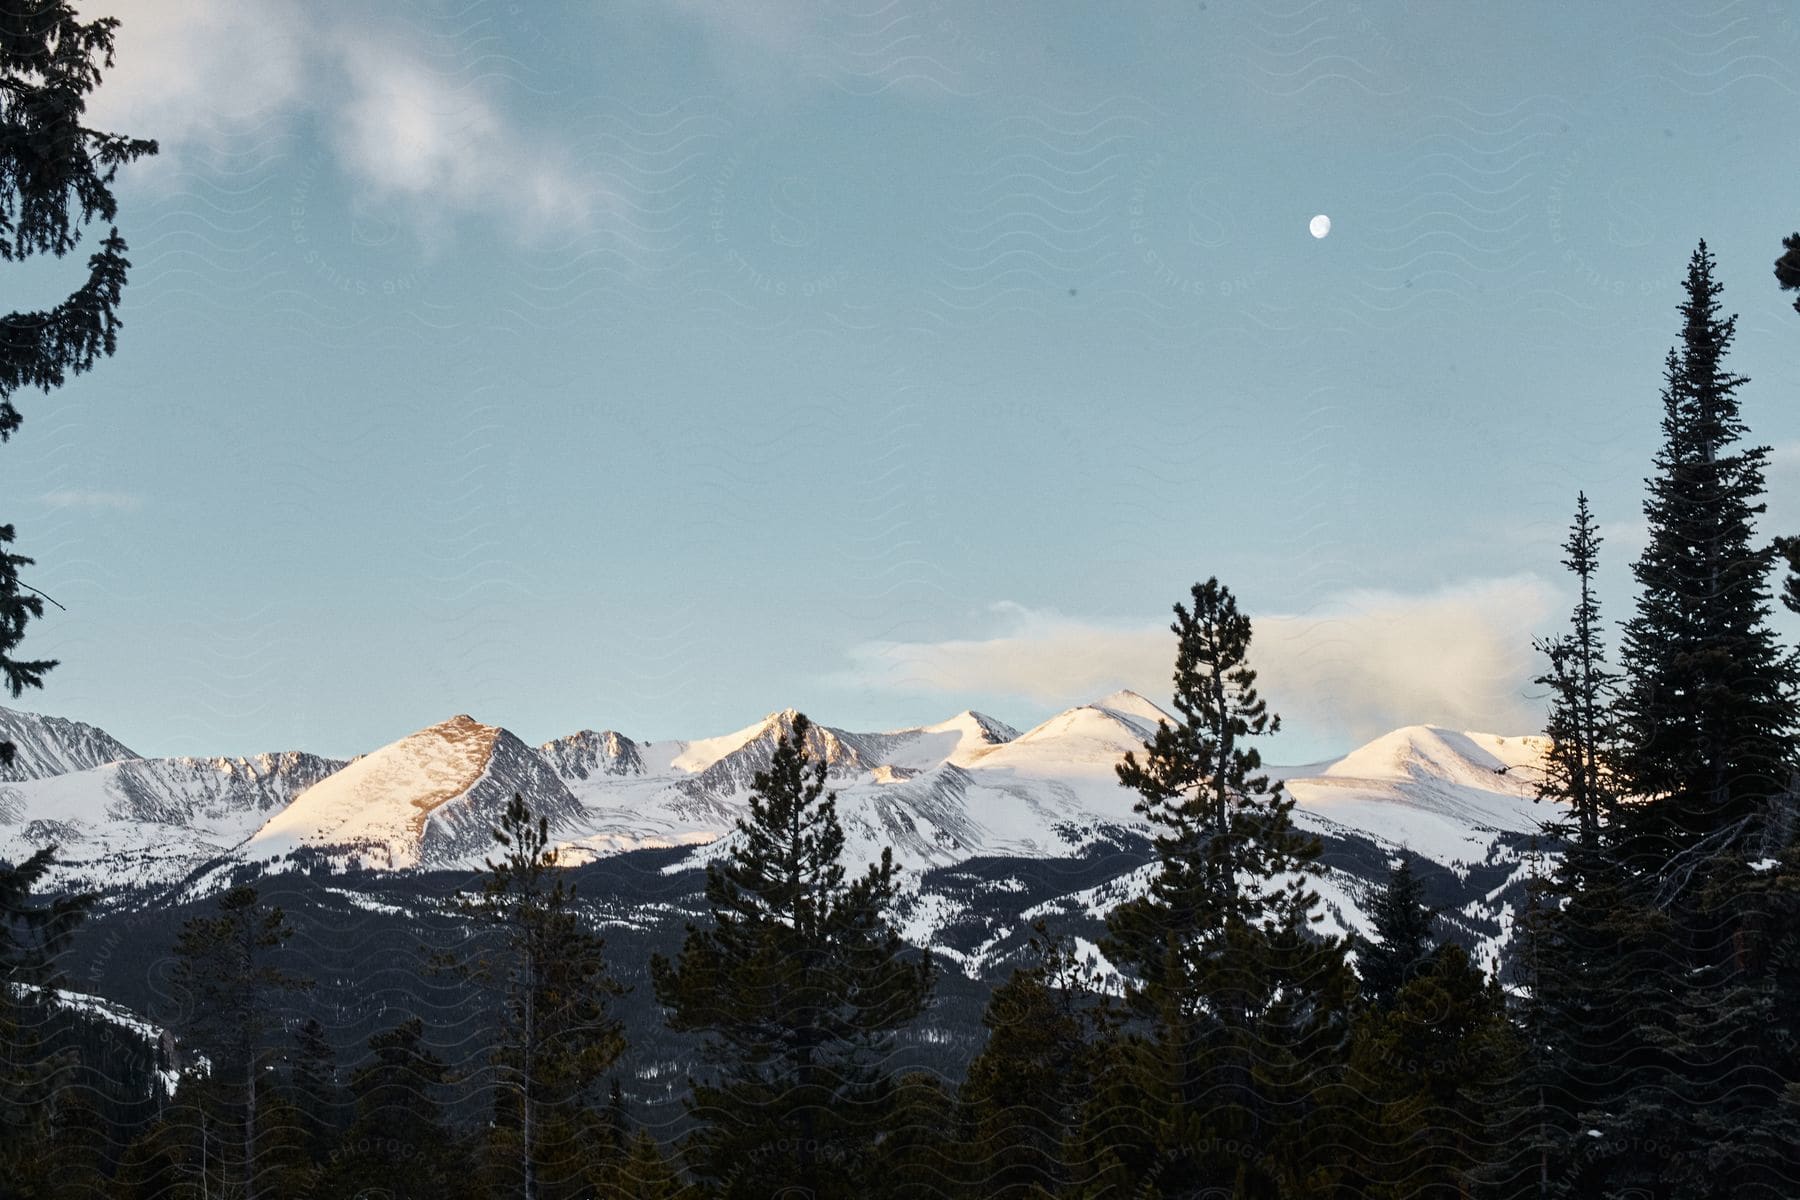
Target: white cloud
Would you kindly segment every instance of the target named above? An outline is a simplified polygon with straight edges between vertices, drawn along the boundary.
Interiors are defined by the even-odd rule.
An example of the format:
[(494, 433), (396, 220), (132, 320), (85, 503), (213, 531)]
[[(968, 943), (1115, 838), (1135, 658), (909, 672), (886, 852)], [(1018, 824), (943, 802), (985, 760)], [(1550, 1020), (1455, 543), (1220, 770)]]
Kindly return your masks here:
[(592, 198), (603, 193), (595, 182), (583, 183), (553, 147), (535, 143), (503, 119), (480, 89), (432, 69), (387, 45), (374, 45), (358, 40), (343, 45), (339, 60), (350, 87), (336, 110), (332, 138), (341, 164), (379, 200), (404, 199), (426, 216), (446, 208), (510, 216), (519, 235), (529, 240), (585, 229), (591, 216)]
[(133, 168), (132, 177), (166, 189), (184, 185), (184, 172), (228, 166), (228, 156), (289, 152), (287, 139), (302, 114), (314, 118), (360, 203), (407, 205), (407, 216), (428, 243), (438, 240), (458, 216), (477, 215), (499, 222), (522, 242), (574, 235), (586, 230), (597, 206), (618, 207), (616, 192), (580, 177), (551, 135), (537, 135), (505, 114), (489, 86), (427, 60), (410, 36), (371, 22), (370, 10), (322, 3), (303, 8), (290, 0), (160, 0), (125, 13), (117, 34), (117, 58), (90, 106), (96, 125), (160, 141), (159, 156)]
[(52, 508), (79, 508), (92, 510), (135, 511), (143, 506), (143, 497), (134, 493), (73, 489), (60, 489), (43, 494), (42, 501)]
[[(1253, 615), (1251, 665), (1259, 671), (1259, 688), (1299, 741), (1347, 746), (1407, 724), (1426, 723), (1507, 733), (1530, 731), (1542, 723), (1529, 680), (1538, 672), (1531, 639), (1555, 624), (1559, 593), (1529, 576), (1475, 581), (1417, 596), (1372, 590), (1346, 593), (1314, 613)], [(1006, 628), (992, 636), (924, 643), (874, 642), (855, 649), (851, 674), (858, 685), (900, 692), (1004, 696), (1056, 707), (1088, 701), (1119, 687), (1130, 687), (1162, 703), (1167, 699), (1175, 642), (1165, 623), (1125, 625), (1085, 621), (1004, 603), (994, 609)]]
[[(115, 61), (92, 100), (89, 114), (95, 125), (134, 136), (156, 138), (161, 144), (161, 154), (134, 169), (166, 184), (185, 167), (205, 165), (228, 140), (247, 135), (274, 136), (284, 118), (304, 105), (316, 50), (316, 30), (296, 5), (285, 0), (160, 0), (119, 13)], [(96, 13), (117, 11), (104, 4), (88, 6)]]

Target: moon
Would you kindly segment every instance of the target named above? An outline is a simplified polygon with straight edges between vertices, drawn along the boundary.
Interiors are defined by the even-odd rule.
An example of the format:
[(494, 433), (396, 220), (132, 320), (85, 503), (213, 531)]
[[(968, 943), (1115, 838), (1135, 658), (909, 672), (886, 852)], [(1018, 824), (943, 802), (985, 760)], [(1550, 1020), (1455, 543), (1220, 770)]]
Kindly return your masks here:
[(1330, 231), (1331, 221), (1328, 215), (1318, 214), (1311, 218), (1308, 228), (1312, 236), (1316, 239), (1324, 239)]

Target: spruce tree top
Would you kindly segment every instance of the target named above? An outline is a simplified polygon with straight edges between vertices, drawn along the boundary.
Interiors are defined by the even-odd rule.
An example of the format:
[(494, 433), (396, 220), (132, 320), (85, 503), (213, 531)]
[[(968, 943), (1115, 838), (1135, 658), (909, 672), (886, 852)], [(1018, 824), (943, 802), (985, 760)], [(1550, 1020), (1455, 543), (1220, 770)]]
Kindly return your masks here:
[(1740, 446), (1745, 430), (1737, 394), (1747, 379), (1726, 370), (1725, 359), (1735, 334), (1735, 318), (1722, 314), (1713, 256), (1702, 241), (1690, 260), (1686, 278), (1681, 345), (1665, 361), (1663, 432), (1645, 506), (1649, 539), (1634, 569), (1640, 588), (1635, 616), (1625, 625), (1622, 656), (1627, 682), (1620, 703), (1627, 748), (1622, 765), (1631, 790), (1642, 800), (1631, 808), (1636, 850), (1650, 860), (1669, 859), (1702, 842), (1715, 850), (1751, 834), (1769, 796), (1788, 786), (1797, 716), (1794, 690), (1800, 674), (1767, 625), (1774, 547), (1756, 540), (1755, 518), (1762, 514), (1767, 446)]
[(1311, 882), (1322, 846), (1292, 823), (1293, 801), (1262, 770), (1261, 756), (1248, 739), (1278, 730), (1279, 721), (1256, 691), (1256, 673), (1246, 664), (1252, 625), (1232, 594), (1215, 577), (1190, 589), (1191, 608), (1177, 602), (1172, 630), (1178, 638), (1173, 705), (1182, 718), (1174, 724), (1163, 721), (1142, 756), (1130, 752), (1117, 769), (1120, 782), (1141, 794), (1135, 809), (1160, 828), (1154, 840), (1160, 864), (1145, 896), (1112, 910), (1104, 953), (1138, 977), (1128, 993), (1135, 1004), (1154, 1006), (1170, 999), (1191, 1007), (1221, 969), (1242, 974), (1254, 956), (1248, 946), (1281, 947), (1280, 954), (1341, 962), (1341, 942), (1309, 936), (1320, 915)]
[(833, 794), (826, 789), (827, 764), (808, 754), (809, 719), (796, 713), (790, 731), (779, 738), (768, 769), (755, 774), (746, 817), (738, 818), (731, 853), (707, 867), (705, 894), (713, 917), (710, 930), (691, 926), (678, 963), (656, 957), (651, 964), (656, 993), (675, 1029), (712, 1030), (724, 1045), (764, 1053), (771, 1028), (794, 1027), (781, 1049), (875, 1042), (922, 1011), (935, 974), (929, 955), (912, 960), (890, 917), (898, 892), (898, 870), (889, 849), (859, 877), (848, 880), (842, 858), (846, 841)]
[(1537, 798), (1566, 804), (1566, 815), (1545, 823), (1544, 830), (1560, 841), (1572, 836), (1584, 862), (1599, 850), (1602, 822), (1610, 824), (1615, 815), (1613, 787), (1617, 753), (1617, 721), (1612, 708), (1619, 680), (1608, 668), (1600, 631), (1600, 608), (1594, 586), (1601, 538), (1585, 493), (1579, 494), (1563, 563), (1577, 579), (1578, 594), (1568, 633), (1536, 641), (1536, 648), (1546, 656), (1549, 668), (1534, 681), (1551, 689), (1551, 705), (1544, 728), (1550, 742)]
[(1358, 940), (1358, 966), (1366, 999), (1380, 1007), (1390, 1006), (1403, 987), (1416, 976), (1432, 955), (1436, 914), (1425, 902), (1423, 884), (1413, 873), (1409, 860), (1402, 858), (1391, 870), (1386, 885), (1376, 897), (1370, 911), (1375, 937), (1371, 940)]

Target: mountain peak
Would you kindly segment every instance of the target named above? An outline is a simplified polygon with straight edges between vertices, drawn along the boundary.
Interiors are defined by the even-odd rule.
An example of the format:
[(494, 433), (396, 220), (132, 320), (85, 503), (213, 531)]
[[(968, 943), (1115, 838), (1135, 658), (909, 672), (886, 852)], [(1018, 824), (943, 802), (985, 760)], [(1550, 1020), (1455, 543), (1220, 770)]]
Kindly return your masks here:
[(1402, 780), (1430, 776), (1468, 784), (1481, 783), (1495, 775), (1505, 775), (1515, 767), (1537, 765), (1541, 760), (1540, 738), (1511, 737), (1475, 732), (1461, 732), (1433, 725), (1403, 726), (1371, 741), (1330, 764), (1323, 773), (1326, 777), (1374, 780)]
[(1152, 725), (1161, 720), (1171, 720), (1169, 714), (1153, 701), (1130, 689), (1120, 689), (1092, 702), (1090, 707), (1149, 721)]
[(10, 782), (51, 777), (119, 761), (140, 759), (139, 755), (97, 727), (68, 719), (0, 707), (0, 741), (11, 741), (16, 749), (16, 757), (10, 765), (0, 771), (0, 781)]
[(1161, 709), (1133, 692), (1116, 692), (1096, 702), (1076, 706), (1054, 715), (1019, 736), (989, 752), (984, 761), (1031, 768), (1068, 767), (1096, 771), (1109, 778), (1114, 763), (1127, 751), (1141, 751), (1146, 739), (1154, 735), (1158, 720), (1169, 719)]
[(496, 727), (485, 725), (466, 713), (459, 713), (419, 732), (443, 730), (463, 730), (472, 731), (476, 729), (487, 729)]
[(644, 768), (642, 754), (637, 744), (630, 738), (613, 730), (597, 731), (585, 729), (543, 744), (537, 749), (566, 783), (572, 779), (643, 774)]
[(1020, 731), (993, 717), (968, 708), (946, 720), (924, 728), (927, 733), (950, 732), (965, 734), (980, 744), (995, 745), (1011, 741), (1020, 736)]
[(262, 854), (279, 854), (307, 844), (379, 846), (388, 854), (390, 865), (415, 866), (428, 820), (436, 810), (468, 792), (486, 773), (502, 729), (477, 722), (467, 714), (460, 714), (406, 736), (356, 760), (328, 778), (303, 791), (250, 840)]

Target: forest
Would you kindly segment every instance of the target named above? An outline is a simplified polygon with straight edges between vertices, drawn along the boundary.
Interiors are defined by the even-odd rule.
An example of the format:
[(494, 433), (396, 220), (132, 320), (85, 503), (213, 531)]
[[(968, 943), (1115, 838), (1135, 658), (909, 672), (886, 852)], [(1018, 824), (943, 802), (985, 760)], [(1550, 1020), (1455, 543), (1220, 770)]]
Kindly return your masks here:
[[(1761, 533), (1770, 450), (1752, 438), (1728, 356), (1736, 330), (1704, 241), (1680, 278), (1661, 395), (1661, 444), (1648, 468), (1635, 606), (1613, 636), (1596, 597), (1600, 520), (1579, 494), (1562, 550), (1576, 602), (1565, 628), (1536, 642), (1549, 706), (1541, 783), (1543, 871), (1516, 922), (1506, 983), (1446, 936), (1402, 854), (1375, 903), (1371, 936), (1325, 934), (1315, 878), (1321, 846), (1294, 824), (1292, 799), (1265, 772), (1257, 742), (1280, 728), (1279, 699), (1258, 693), (1252, 619), (1215, 577), (1173, 606), (1173, 721), (1116, 769), (1157, 837), (1146, 890), (1109, 911), (1103, 951), (1125, 982), (1111, 989), (1054, 925), (1037, 925), (1029, 959), (991, 992), (979, 1051), (961, 1077), (895, 1066), (895, 1036), (926, 1015), (939, 971), (930, 950), (903, 942), (892, 916), (903, 883), (895, 861), (847, 862), (835, 799), (800, 716), (755, 784), (728, 850), (706, 872), (707, 920), (689, 925), (678, 953), (647, 965), (666, 1026), (695, 1039), (679, 1120), (647, 1123), (617, 1084), (635, 1062), (614, 1011), (622, 988), (542, 816), (515, 798), (484, 870), (456, 901), (471, 933), (432, 964), (487, 998), (495, 1039), (480, 1071), (456, 1069), (430, 1047), (433, 1012), (406, 1014), (343, 1060), (325, 1035), (329, 1014), (283, 1021), (315, 984), (281, 965), (292, 923), (248, 881), (225, 888), (169, 947), (172, 1002), (147, 1043), (51, 1003), (63, 954), (93, 899), (47, 888), (55, 847), (0, 869), (0, 1197), (30, 1198), (668, 1198), (1134, 1197), (1261, 1200), (1563, 1197), (1651, 1200), (1800, 1196), (1800, 652), (1776, 636), (1775, 603), (1800, 614), (1800, 541)], [(88, 222), (114, 220), (113, 172), (157, 145), (84, 127), (84, 103), (111, 59), (112, 22), (39, 1), (0, 15), (0, 256), (68, 256)], [(18, 429), (17, 393), (52, 390), (115, 350), (128, 247), (112, 228), (66, 301), (0, 321), (0, 441)], [(15, 698), (57, 664), (15, 656), (44, 599), (20, 579), (32, 559), (0, 549), (0, 664)], [(1775, 263), (1778, 286), (1800, 290), (1800, 233)]]

